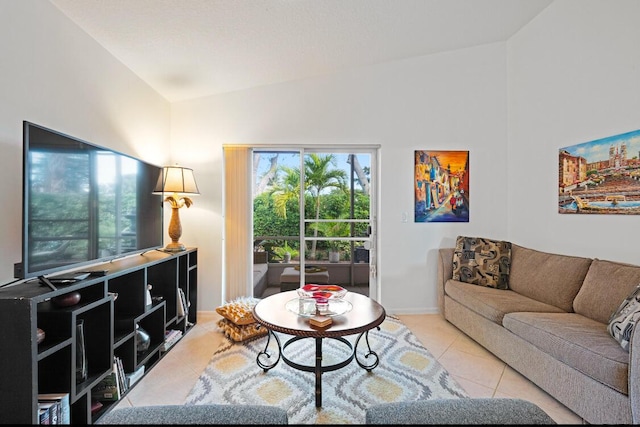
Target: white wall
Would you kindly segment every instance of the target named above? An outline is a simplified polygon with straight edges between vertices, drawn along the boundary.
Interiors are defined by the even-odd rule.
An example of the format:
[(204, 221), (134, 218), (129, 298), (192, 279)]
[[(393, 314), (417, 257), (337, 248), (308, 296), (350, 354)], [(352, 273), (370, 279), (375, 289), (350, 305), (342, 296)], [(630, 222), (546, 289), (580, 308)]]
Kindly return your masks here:
[[(561, 215), (557, 213), (557, 160), (558, 148), (640, 128), (640, 28), (636, 22), (640, 12), (638, 0), (558, 0), (507, 42), (351, 70), (334, 76), (286, 83), (170, 105), (47, 2), (36, 0), (0, 0), (0, 150), (3, 238), (0, 244), (0, 283), (12, 280), (13, 264), (20, 261), (22, 125), (24, 119), (163, 165), (169, 160), (194, 168), (202, 194), (191, 208), (181, 210), (184, 243), (199, 247), (199, 309), (212, 310), (220, 303), (222, 256), (222, 144), (297, 144), (320, 143), (381, 144), (380, 283), (383, 303), (390, 313), (435, 312), (436, 248), (452, 245), (458, 234), (492, 237), (543, 250), (639, 263), (634, 247), (638, 216)], [(401, 223), (401, 213), (413, 211), (413, 152), (418, 149), (470, 150), (470, 223)]]
[[(183, 243), (200, 247), (199, 257), (201, 309), (212, 309), (220, 303), (222, 276), (222, 144), (303, 144), (320, 143), (379, 144), (381, 148), (381, 178), (379, 231), (381, 240), (379, 278), (382, 295), (381, 302), (390, 313), (436, 312), (436, 249), (442, 246), (453, 246), (457, 234), (507, 237), (507, 203), (505, 198), (507, 177), (506, 44), (499, 43), (468, 49), (361, 68), (331, 76), (269, 86), (172, 104), (172, 126), (173, 158), (194, 168), (202, 194), (188, 211), (182, 209)], [(414, 150), (470, 150), (470, 223), (402, 223), (402, 212), (413, 213)]]
[(13, 264), (21, 261), (22, 169), (22, 121), (27, 120), (93, 143), (121, 151), (161, 166), (169, 159), (170, 104), (83, 32), (47, 0), (0, 0), (0, 153), (0, 170), (2, 174), (0, 181), (2, 232), (0, 243), (0, 283), (7, 283), (13, 280)]
[(560, 148), (634, 130), (640, 129), (640, 2), (636, 0), (556, 0), (535, 19), (508, 42), (509, 118), (509, 193), (509, 239), (515, 243), (547, 251), (622, 261), (640, 265), (640, 255), (636, 249), (640, 228), (640, 217), (620, 215), (562, 215), (557, 212), (558, 152)]

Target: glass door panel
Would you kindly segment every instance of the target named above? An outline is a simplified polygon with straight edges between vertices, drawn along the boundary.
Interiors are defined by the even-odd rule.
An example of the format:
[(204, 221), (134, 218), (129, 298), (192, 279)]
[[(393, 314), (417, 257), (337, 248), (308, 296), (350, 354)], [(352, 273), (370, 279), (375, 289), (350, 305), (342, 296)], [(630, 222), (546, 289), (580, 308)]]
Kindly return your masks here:
[[(369, 246), (371, 204), (370, 199), (370, 172), (371, 156), (367, 153), (359, 153), (328, 151), (314, 151), (306, 150), (304, 156), (304, 188), (305, 206), (311, 205), (313, 210), (305, 209), (303, 247), (310, 249), (303, 259), (308, 263), (316, 263), (328, 269), (330, 282), (367, 295), (369, 294), (369, 261), (366, 255)], [(361, 261), (356, 260), (356, 249)]]
[[(371, 197), (372, 154), (370, 150), (359, 152), (344, 152), (333, 150), (311, 150), (302, 148), (296, 151), (260, 150), (254, 149), (254, 252), (267, 252), (271, 282), (286, 276), (287, 281), (292, 280), (291, 267), (300, 273), (294, 273), (299, 280), (296, 287), (321, 281), (346, 287), (351, 290), (369, 295), (372, 273), (376, 270), (370, 266), (374, 227), (371, 214), (374, 203)], [(279, 290), (289, 290), (294, 286), (290, 282)], [(323, 274), (310, 275), (312, 270), (321, 270)]]

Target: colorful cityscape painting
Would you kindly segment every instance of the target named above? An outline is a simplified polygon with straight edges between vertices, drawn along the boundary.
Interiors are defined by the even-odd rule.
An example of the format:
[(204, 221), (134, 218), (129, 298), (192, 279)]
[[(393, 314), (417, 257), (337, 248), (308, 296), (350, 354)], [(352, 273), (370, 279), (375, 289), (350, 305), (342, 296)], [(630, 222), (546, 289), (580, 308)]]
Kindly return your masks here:
[(414, 183), (415, 199), (415, 222), (469, 222), (469, 151), (438, 151), (416, 150), (414, 163), (415, 179)]
[(640, 130), (636, 130), (559, 149), (559, 174), (558, 178), (559, 192), (558, 208), (560, 214), (617, 214), (636, 215), (640, 213)]

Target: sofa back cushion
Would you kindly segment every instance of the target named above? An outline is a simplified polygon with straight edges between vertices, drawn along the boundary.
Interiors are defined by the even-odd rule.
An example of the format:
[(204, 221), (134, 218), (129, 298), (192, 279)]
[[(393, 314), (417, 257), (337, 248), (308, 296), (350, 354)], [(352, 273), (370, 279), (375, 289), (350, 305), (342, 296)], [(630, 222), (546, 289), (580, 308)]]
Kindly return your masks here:
[(567, 312), (572, 312), (574, 299), (579, 291), (592, 262), (591, 258), (564, 255), (548, 253), (523, 247), (512, 243), (512, 254), (509, 284), (510, 289), (535, 300), (555, 306)]
[(585, 278), (584, 282), (574, 301), (573, 306), (575, 312), (591, 319), (607, 324), (612, 313), (616, 311), (621, 304), (640, 282), (640, 266), (625, 263), (594, 259)]

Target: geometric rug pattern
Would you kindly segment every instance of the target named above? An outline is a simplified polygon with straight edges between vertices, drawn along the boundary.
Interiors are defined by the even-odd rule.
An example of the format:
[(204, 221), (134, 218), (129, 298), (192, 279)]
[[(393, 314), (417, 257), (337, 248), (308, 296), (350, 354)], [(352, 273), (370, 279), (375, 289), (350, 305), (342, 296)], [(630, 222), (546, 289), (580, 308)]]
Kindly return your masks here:
[[(369, 331), (368, 338), (370, 348), (379, 356), (379, 364), (370, 372), (360, 367), (354, 360), (344, 368), (322, 374), (322, 408), (315, 408), (315, 374), (290, 367), (282, 360), (274, 367), (266, 372), (257, 365), (256, 359), (267, 343), (267, 336), (239, 344), (226, 338), (213, 355), (209, 363), (186, 398), (185, 405), (193, 405), (213, 403), (224, 404), (263, 404), (281, 407), (287, 410), (290, 424), (365, 424), (364, 411), (368, 406), (379, 403), (468, 397), (465, 391), (437, 361), (400, 320), (388, 315), (380, 326)], [(304, 365), (313, 365), (315, 357), (315, 339), (310, 338), (297, 341), (284, 350), (289, 359)], [(346, 359), (351, 352), (345, 344), (333, 339), (324, 338), (323, 343), (323, 366), (334, 364)], [(365, 336), (358, 342), (357, 355), (366, 364), (371, 363), (365, 356), (367, 349)], [(277, 359), (277, 345), (272, 336), (268, 351), (273, 362)], [(277, 333), (282, 344), (292, 336)], [(355, 345), (357, 335), (344, 337)]]

